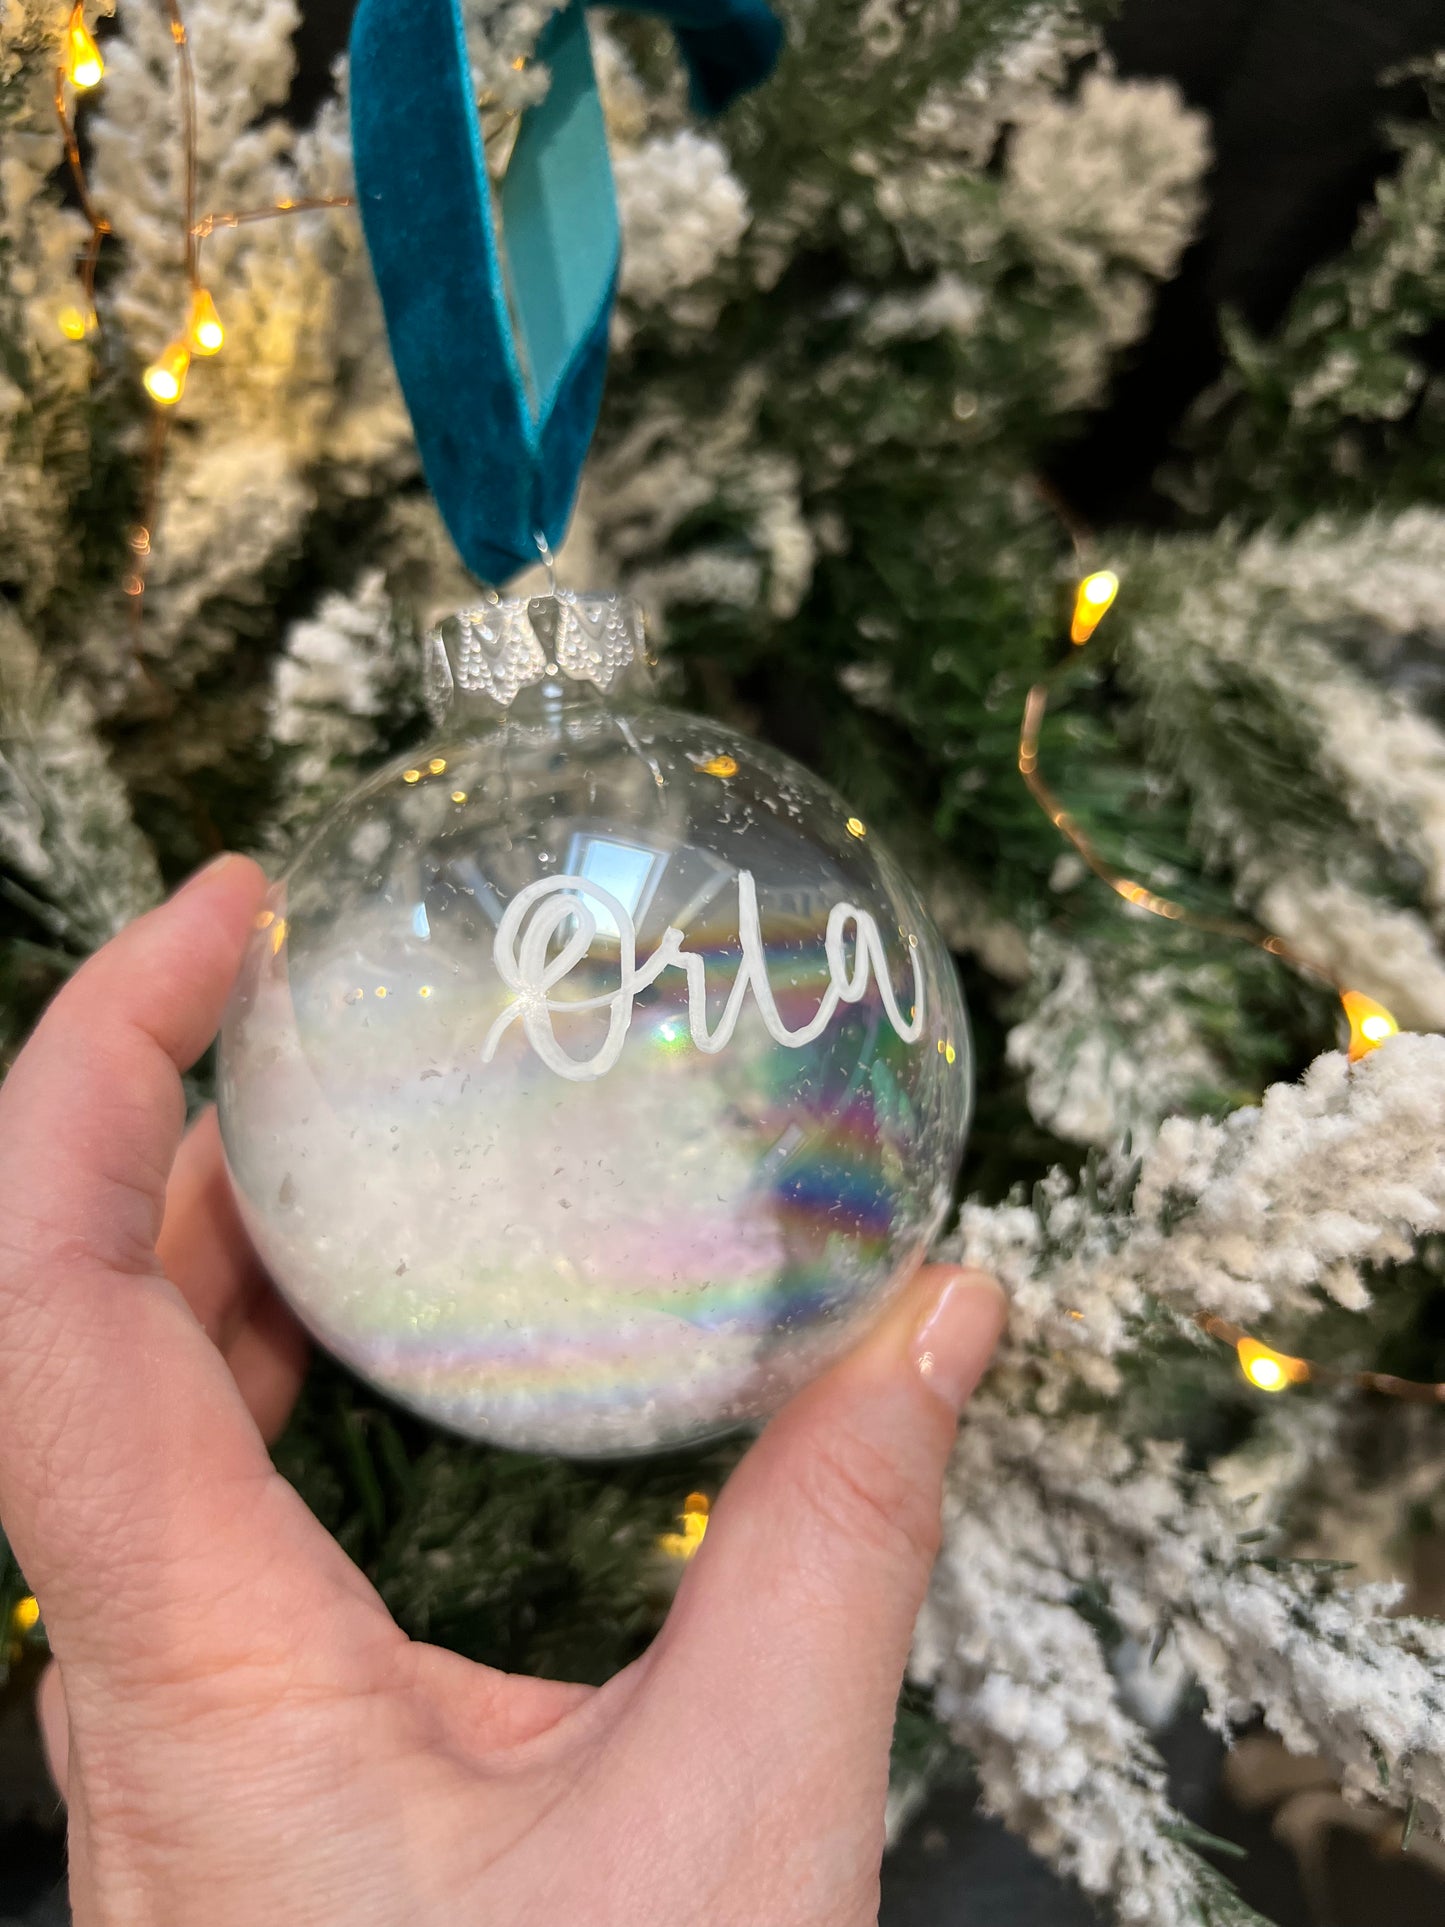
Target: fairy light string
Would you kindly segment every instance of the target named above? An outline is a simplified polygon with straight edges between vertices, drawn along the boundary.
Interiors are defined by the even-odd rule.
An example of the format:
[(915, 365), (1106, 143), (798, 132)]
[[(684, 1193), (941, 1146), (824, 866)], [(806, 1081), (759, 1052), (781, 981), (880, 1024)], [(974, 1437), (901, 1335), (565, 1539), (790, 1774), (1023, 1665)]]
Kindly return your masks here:
[(80, 302), (65, 304), (56, 319), (61, 332), (69, 341), (82, 341), (99, 327), (94, 298), (97, 267), (104, 241), (112, 232), (110, 223), (96, 205), (91, 194), (76, 129), (70, 96), (87, 93), (99, 84), (105, 74), (102, 53), (86, 23), (83, 0), (76, 0), (67, 24), (56, 69), (53, 101), (76, 198), (90, 231), (79, 269)]
[[(354, 207), (354, 196), (336, 195), (287, 198), (269, 206), (198, 213), (199, 172), (197, 87), (193, 56), (179, 0), (163, 0), (176, 60), (180, 103), (183, 191), (180, 215), (187, 305), (184, 324), (145, 369), (140, 379), (155, 409), (142, 466), (139, 518), (128, 535), (130, 562), (121, 585), (130, 603), (133, 635), (138, 640), (172, 414), (184, 393), (193, 358), (215, 356), (225, 344), (225, 329), (217, 303), (201, 276), (202, 246), (217, 231), (308, 212)], [(79, 300), (61, 308), (56, 323), (66, 339), (80, 343), (100, 328), (95, 298), (97, 264), (105, 241), (115, 230), (93, 198), (77, 134), (71, 97), (94, 89), (104, 77), (104, 58), (85, 20), (84, 0), (77, 0), (65, 26), (56, 72), (54, 104), (76, 199), (91, 231), (79, 267)]]
[(1398, 1400), (1429, 1405), (1445, 1405), (1445, 1384), (1411, 1380), (1371, 1370), (1341, 1370), (1276, 1350), (1222, 1318), (1200, 1314), (1195, 1321), (1204, 1333), (1235, 1349), (1244, 1375), (1256, 1388), (1268, 1392), (1284, 1391), (1293, 1385), (1312, 1383), (1327, 1387), (1343, 1387), (1378, 1393)]
[[(1018, 747), (1018, 770), (1036, 802), (1092, 872), (1125, 901), (1154, 915), (1209, 934), (1246, 942), (1331, 987), (1338, 997), (1350, 1028), (1348, 1055), (1355, 1062), (1399, 1031), (1398, 1021), (1384, 1005), (1349, 986), (1276, 935), (1243, 921), (1197, 913), (1126, 875), (1107, 862), (1089, 836), (1047, 783), (1040, 770), (1040, 738), (1052, 690), (1072, 669), (1079, 657), (1071, 654), (1031, 686), (1026, 695)], [(1070, 622), (1070, 641), (1076, 650), (1087, 645), (1118, 596), (1121, 581), (1113, 570), (1090, 570), (1076, 584)], [(1076, 524), (1066, 517), (1063, 522), (1078, 559), (1083, 560), (1085, 537)], [(1061, 506), (1045, 496), (1058, 514)]]
[[(179, 0), (163, 0), (177, 64), (183, 180), (182, 229), (186, 306), (183, 324), (145, 369), (140, 379), (155, 410), (142, 468), (139, 518), (127, 538), (130, 558), (122, 586), (130, 604), (133, 647), (138, 654), (148, 569), (152, 554), (172, 413), (183, 397), (194, 358), (216, 356), (226, 343), (222, 312), (201, 273), (203, 246), (216, 232), (304, 214), (355, 208), (355, 196), (343, 194), (285, 197), (270, 205), (199, 213), (198, 97), (194, 60)], [(64, 31), (55, 84), (55, 106), (76, 197), (91, 230), (79, 271), (80, 301), (64, 305), (56, 320), (63, 336), (81, 342), (99, 328), (95, 299), (96, 268), (103, 245), (114, 229), (91, 195), (67, 90), (83, 93), (99, 84), (104, 74), (104, 58), (85, 21), (84, 0), (77, 0)], [(478, 103), (489, 154), (520, 124), (520, 109), (502, 110), (486, 95)], [(526, 68), (524, 56), (512, 62), (515, 72)]]
[[(1385, 1005), (1346, 984), (1278, 937), (1245, 922), (1199, 914), (1128, 876), (1106, 861), (1086, 832), (1047, 783), (1040, 770), (1040, 738), (1052, 690), (1079, 658), (1073, 653), (1030, 687), (1025, 700), (1018, 746), (1018, 769), (1032, 797), (1092, 872), (1123, 900), (1146, 912), (1205, 933), (1246, 942), (1334, 989), (1349, 1026), (1348, 1058), (1356, 1063), (1400, 1031), (1399, 1023)], [(1206, 1335), (1234, 1348), (1243, 1376), (1259, 1391), (1277, 1393), (1305, 1384), (1358, 1389), (1413, 1403), (1445, 1405), (1445, 1384), (1410, 1380), (1381, 1372), (1341, 1370), (1280, 1351), (1220, 1317), (1197, 1313), (1193, 1321)], [(1120, 593), (1120, 579), (1113, 570), (1088, 570), (1076, 582), (1068, 632), (1075, 651), (1089, 642)], [(1063, 524), (1082, 568), (1086, 551), (1085, 536), (1063, 505), (1044, 490), (1044, 496)]]
[[(1125, 901), (1156, 916), (1211, 934), (1246, 942), (1333, 986), (1343, 997), (1346, 993), (1326, 972), (1278, 938), (1244, 922), (1192, 912), (1178, 902), (1156, 892), (1111, 866), (1040, 774), (1040, 737), (1052, 689), (1074, 666), (1068, 658), (1028, 689), (1018, 748), (1018, 769), (1031, 793), (1059, 832), (1065, 836), (1091, 871)], [(1108, 571), (1085, 576), (1076, 593), (1070, 638), (1081, 647), (1091, 636), (1117, 595), (1118, 578)], [(1105, 593), (1096, 593), (1101, 577), (1106, 581)]]

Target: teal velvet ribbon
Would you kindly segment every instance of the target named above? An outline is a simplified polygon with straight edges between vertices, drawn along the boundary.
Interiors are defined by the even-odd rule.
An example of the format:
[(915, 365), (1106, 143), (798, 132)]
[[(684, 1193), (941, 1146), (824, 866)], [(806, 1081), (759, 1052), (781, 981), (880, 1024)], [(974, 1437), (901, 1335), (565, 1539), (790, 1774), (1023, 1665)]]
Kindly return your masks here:
[[(428, 480), (463, 562), (483, 581), (500, 584), (539, 558), (539, 537), (555, 550), (565, 535), (601, 400), (620, 248), (616, 204), (582, 1), (572, 0), (549, 23), (536, 51), (552, 76), (546, 98), (524, 115), (498, 199), (502, 236), (495, 225), (459, 0), (360, 0), (351, 35), (352, 129), (358, 200), (394, 359)], [(781, 46), (781, 28), (763, 0), (640, 0), (641, 7), (672, 22), (690, 70), (694, 103), (715, 112), (770, 73)]]

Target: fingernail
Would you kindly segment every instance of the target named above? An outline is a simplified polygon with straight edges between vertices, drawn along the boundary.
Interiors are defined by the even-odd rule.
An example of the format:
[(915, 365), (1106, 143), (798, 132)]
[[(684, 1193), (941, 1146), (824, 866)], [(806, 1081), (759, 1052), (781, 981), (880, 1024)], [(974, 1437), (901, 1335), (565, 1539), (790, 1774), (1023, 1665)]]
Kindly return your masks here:
[(914, 1366), (926, 1386), (955, 1413), (961, 1410), (982, 1376), (1007, 1322), (1007, 1297), (995, 1279), (980, 1271), (964, 1271), (956, 1273), (933, 1303), (915, 1331), (912, 1354)]
[(225, 851), (211, 859), (189, 877), (174, 894), (177, 898), (185, 894), (236, 860), (236, 852)]

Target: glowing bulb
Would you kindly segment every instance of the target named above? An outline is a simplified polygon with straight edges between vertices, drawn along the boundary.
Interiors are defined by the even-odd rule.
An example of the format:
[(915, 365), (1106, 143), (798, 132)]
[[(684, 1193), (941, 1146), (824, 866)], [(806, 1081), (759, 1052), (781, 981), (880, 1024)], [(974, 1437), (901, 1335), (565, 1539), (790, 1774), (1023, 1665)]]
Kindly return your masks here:
[(682, 1531), (662, 1535), (657, 1542), (660, 1550), (672, 1557), (686, 1561), (694, 1555), (706, 1534), (710, 1512), (710, 1502), (705, 1494), (693, 1493), (687, 1496), (679, 1521)]
[(17, 1636), (22, 1636), (32, 1630), (40, 1621), (40, 1611), (38, 1602), (33, 1595), (26, 1595), (17, 1601), (12, 1611), (11, 1619), (12, 1631)]
[(192, 351), (205, 357), (218, 353), (225, 339), (225, 332), (213, 298), (207, 289), (198, 286), (193, 293), (188, 326), (188, 344)]
[(146, 370), (143, 377), (144, 386), (154, 401), (165, 406), (175, 405), (183, 394), (191, 356), (184, 341), (176, 340), (169, 344)]
[(1309, 1376), (1309, 1368), (1305, 1361), (1279, 1353), (1251, 1338), (1242, 1337), (1237, 1341), (1236, 1350), (1244, 1375), (1257, 1389), (1272, 1393), (1283, 1391), (1291, 1384), (1306, 1381)]
[(1387, 1008), (1360, 992), (1346, 990), (1341, 993), (1341, 1002), (1350, 1026), (1348, 1057), (1351, 1062), (1358, 1061), (1399, 1031), (1399, 1024)]
[(72, 86), (82, 91), (92, 88), (100, 82), (104, 73), (104, 65), (100, 50), (86, 24), (83, 4), (78, 0), (70, 15), (66, 33), (64, 71)]
[(856, 817), (850, 817), (847, 821), (845, 826), (849, 834), (856, 839), (862, 839), (866, 837), (867, 833), (866, 827), (861, 820)]
[(63, 336), (73, 342), (82, 341), (90, 333), (94, 323), (93, 312), (89, 314), (76, 305), (67, 303), (60, 311), (57, 317), (57, 324)]
[(1112, 570), (1095, 571), (1084, 578), (1077, 589), (1070, 630), (1070, 638), (1073, 643), (1080, 645), (1088, 641), (1116, 598), (1120, 580)]
[(700, 765), (700, 773), (708, 774), (721, 779), (729, 778), (737, 773), (738, 765), (735, 759), (726, 753), (720, 753)]

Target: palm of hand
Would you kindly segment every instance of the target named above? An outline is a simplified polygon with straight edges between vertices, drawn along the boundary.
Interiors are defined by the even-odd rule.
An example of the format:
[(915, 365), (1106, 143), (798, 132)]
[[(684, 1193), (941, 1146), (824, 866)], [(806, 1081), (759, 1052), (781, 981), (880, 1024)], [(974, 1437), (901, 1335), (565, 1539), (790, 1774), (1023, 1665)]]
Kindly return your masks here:
[(72, 1895), (78, 1927), (240, 1927), (271, 1920), (297, 1927), (444, 1927), (463, 1920), (596, 1927), (853, 1927), (874, 1919), (892, 1706), (936, 1534), (938, 1483), (954, 1420), (925, 1384), (945, 1367), (953, 1402), (981, 1370), (1002, 1318), (996, 1289), (973, 1285), (910, 1343), (920, 1303), (939, 1298), (936, 1276), (863, 1348), (776, 1419), (734, 1477), (661, 1635), (643, 1658), (600, 1689), (510, 1677), (406, 1638), (368, 1583), (272, 1468), (263, 1444), (285, 1421), (305, 1364), (301, 1336), (267, 1288), (235, 1215), (212, 1116), (179, 1147), (179, 1072), (209, 1041), (259, 892), (259, 872), (233, 859), (123, 934), (63, 992), (0, 1094), (0, 1188), (25, 1202), (0, 1258), (0, 1511), (42, 1605), (58, 1661), (41, 1694), (51, 1756), (71, 1810)]

